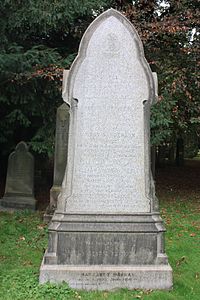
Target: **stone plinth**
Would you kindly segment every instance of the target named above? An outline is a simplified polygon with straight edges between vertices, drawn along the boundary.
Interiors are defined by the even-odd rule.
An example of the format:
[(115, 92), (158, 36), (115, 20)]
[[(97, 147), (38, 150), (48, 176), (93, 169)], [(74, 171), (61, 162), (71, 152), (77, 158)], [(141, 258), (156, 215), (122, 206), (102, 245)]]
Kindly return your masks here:
[(165, 289), (169, 290), (172, 286), (172, 276), (171, 267), (167, 265), (162, 266), (156, 265), (145, 266), (147, 265), (139, 266), (99, 266), (101, 265), (93, 266), (84, 266), (54, 265), (45, 265), (43, 264), (41, 268), (41, 273), (40, 282), (43, 283), (47, 282), (59, 283), (64, 281), (69, 283), (70, 287), (77, 289), (92, 290), (111, 290), (119, 288), (136, 289)]

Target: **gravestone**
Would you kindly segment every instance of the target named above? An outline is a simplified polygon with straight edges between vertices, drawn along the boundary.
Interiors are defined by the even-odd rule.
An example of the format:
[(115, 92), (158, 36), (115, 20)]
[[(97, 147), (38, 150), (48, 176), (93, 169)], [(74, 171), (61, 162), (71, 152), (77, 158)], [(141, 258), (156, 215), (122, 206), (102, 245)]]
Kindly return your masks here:
[[(65, 102), (60, 106), (58, 107), (56, 117), (56, 129), (55, 142), (54, 165), (54, 170), (53, 185), (50, 191), (50, 203), (46, 211), (44, 216), (44, 220), (49, 221), (50, 221), (57, 206), (57, 199), (60, 192), (63, 179), (67, 162), (68, 137), (69, 123), (69, 107)], [(69, 71), (65, 70), (65, 73)]]
[(17, 144), (14, 152), (11, 153), (8, 160), (8, 165), (6, 181), (5, 193), (3, 198), (1, 201), (1, 206), (9, 208), (22, 209), (29, 209), (34, 210), (36, 206), (36, 200), (33, 195), (34, 183), (34, 159), (32, 155), (28, 150), (28, 146), (25, 142), (21, 142)]
[(157, 197), (155, 197), (154, 184), (151, 172), (149, 130), (150, 107), (156, 99), (156, 74), (153, 75), (145, 58), (140, 38), (131, 23), (121, 14), (114, 10), (110, 9), (98, 17), (89, 27), (83, 37), (80, 46), (78, 55), (70, 70), (63, 97), (70, 107), (70, 120), (68, 150), (68, 161), (61, 192), (58, 199), (58, 205), (49, 228), (49, 246), (44, 256), (40, 271), (40, 283), (66, 281), (72, 288), (91, 290), (107, 290), (118, 288), (170, 289), (172, 285), (172, 271), (164, 250), (164, 233), (165, 229), (159, 214)]

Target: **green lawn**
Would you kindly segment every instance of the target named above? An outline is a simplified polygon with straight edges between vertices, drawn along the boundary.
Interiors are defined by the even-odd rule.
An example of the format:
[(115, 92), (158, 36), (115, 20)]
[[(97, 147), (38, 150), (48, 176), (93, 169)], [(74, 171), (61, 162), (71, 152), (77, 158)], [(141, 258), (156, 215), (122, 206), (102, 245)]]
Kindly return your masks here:
[(167, 299), (182, 300), (200, 300), (200, 211), (199, 190), (184, 192), (184, 188), (179, 191), (174, 186), (165, 184), (165, 182), (160, 183), (158, 193), (161, 209), (161, 214), (165, 223), (167, 228), (166, 239), (166, 251), (168, 255), (170, 263), (173, 269), (174, 287), (172, 291), (129, 291), (124, 289), (111, 292), (92, 292), (76, 291), (68, 288), (67, 284), (63, 284), (58, 286), (49, 284), (43, 285), (38, 284), (39, 269), (44, 250), (47, 245), (47, 229), (41, 220), (41, 213), (32, 214), (27, 212), (21, 213), (0, 213), (0, 298), (5, 300), (10, 299), (16, 300), (41, 299), (57, 300), (66, 299), (80, 299), (87, 300), (91, 299), (98, 300), (102, 299), (117, 300), (142, 299), (156, 299), (163, 300)]

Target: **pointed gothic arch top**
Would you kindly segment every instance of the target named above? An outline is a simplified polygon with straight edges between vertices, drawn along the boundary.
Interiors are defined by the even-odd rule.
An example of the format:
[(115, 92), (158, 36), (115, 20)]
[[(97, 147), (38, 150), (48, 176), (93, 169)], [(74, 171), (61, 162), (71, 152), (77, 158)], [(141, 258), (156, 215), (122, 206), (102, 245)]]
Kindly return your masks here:
[[(148, 63), (144, 55), (144, 51), (142, 43), (140, 38), (136, 30), (129, 20), (119, 12), (111, 8), (103, 13), (94, 20), (87, 29), (84, 34), (80, 43), (78, 54), (71, 67), (67, 78), (65, 78), (62, 95), (64, 100), (71, 106), (71, 102), (74, 97), (73, 93), (74, 83), (79, 68), (86, 57), (88, 46), (92, 37), (92, 36), (99, 27), (102, 24), (111, 17), (113, 17), (119, 22), (127, 29), (134, 41), (136, 46), (137, 54), (137, 59), (139, 60), (144, 71), (149, 85), (149, 95), (148, 99), (142, 99), (144, 100), (148, 100), (148, 104), (151, 105), (155, 101), (156, 93), (156, 73), (152, 73)], [(126, 45), (123, 46), (126, 47)]]

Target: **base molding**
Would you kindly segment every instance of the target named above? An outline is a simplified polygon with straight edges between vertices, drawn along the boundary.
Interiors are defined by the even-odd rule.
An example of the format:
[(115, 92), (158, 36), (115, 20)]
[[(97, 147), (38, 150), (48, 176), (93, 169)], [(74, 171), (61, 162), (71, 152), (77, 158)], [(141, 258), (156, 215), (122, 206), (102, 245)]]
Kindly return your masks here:
[(5, 208), (9, 208), (17, 210), (20, 209), (18, 210), (26, 209), (31, 210), (35, 210), (36, 208), (36, 204), (37, 202), (35, 198), (31, 196), (16, 195), (10, 196), (5, 195), (0, 201), (0, 205)]
[(120, 288), (137, 289), (172, 289), (172, 270), (168, 262), (168, 259), (164, 249), (164, 235), (165, 229), (161, 218), (158, 213), (124, 214), (98, 214), (62, 213), (56, 211), (49, 226), (49, 243), (40, 270), (40, 283), (51, 282), (60, 283), (64, 281), (68, 283), (70, 287), (78, 289), (91, 290), (111, 290)]
[(87, 290), (111, 290), (120, 288), (137, 289), (163, 289), (168, 290), (172, 289), (172, 269), (169, 264), (165, 265), (147, 265), (133, 266), (121, 265), (117, 266), (111, 265), (95, 265), (91, 266), (79, 265), (74, 266), (72, 265), (45, 265), (43, 260), (40, 270), (40, 283), (52, 282), (56, 283), (67, 282), (71, 288)]

